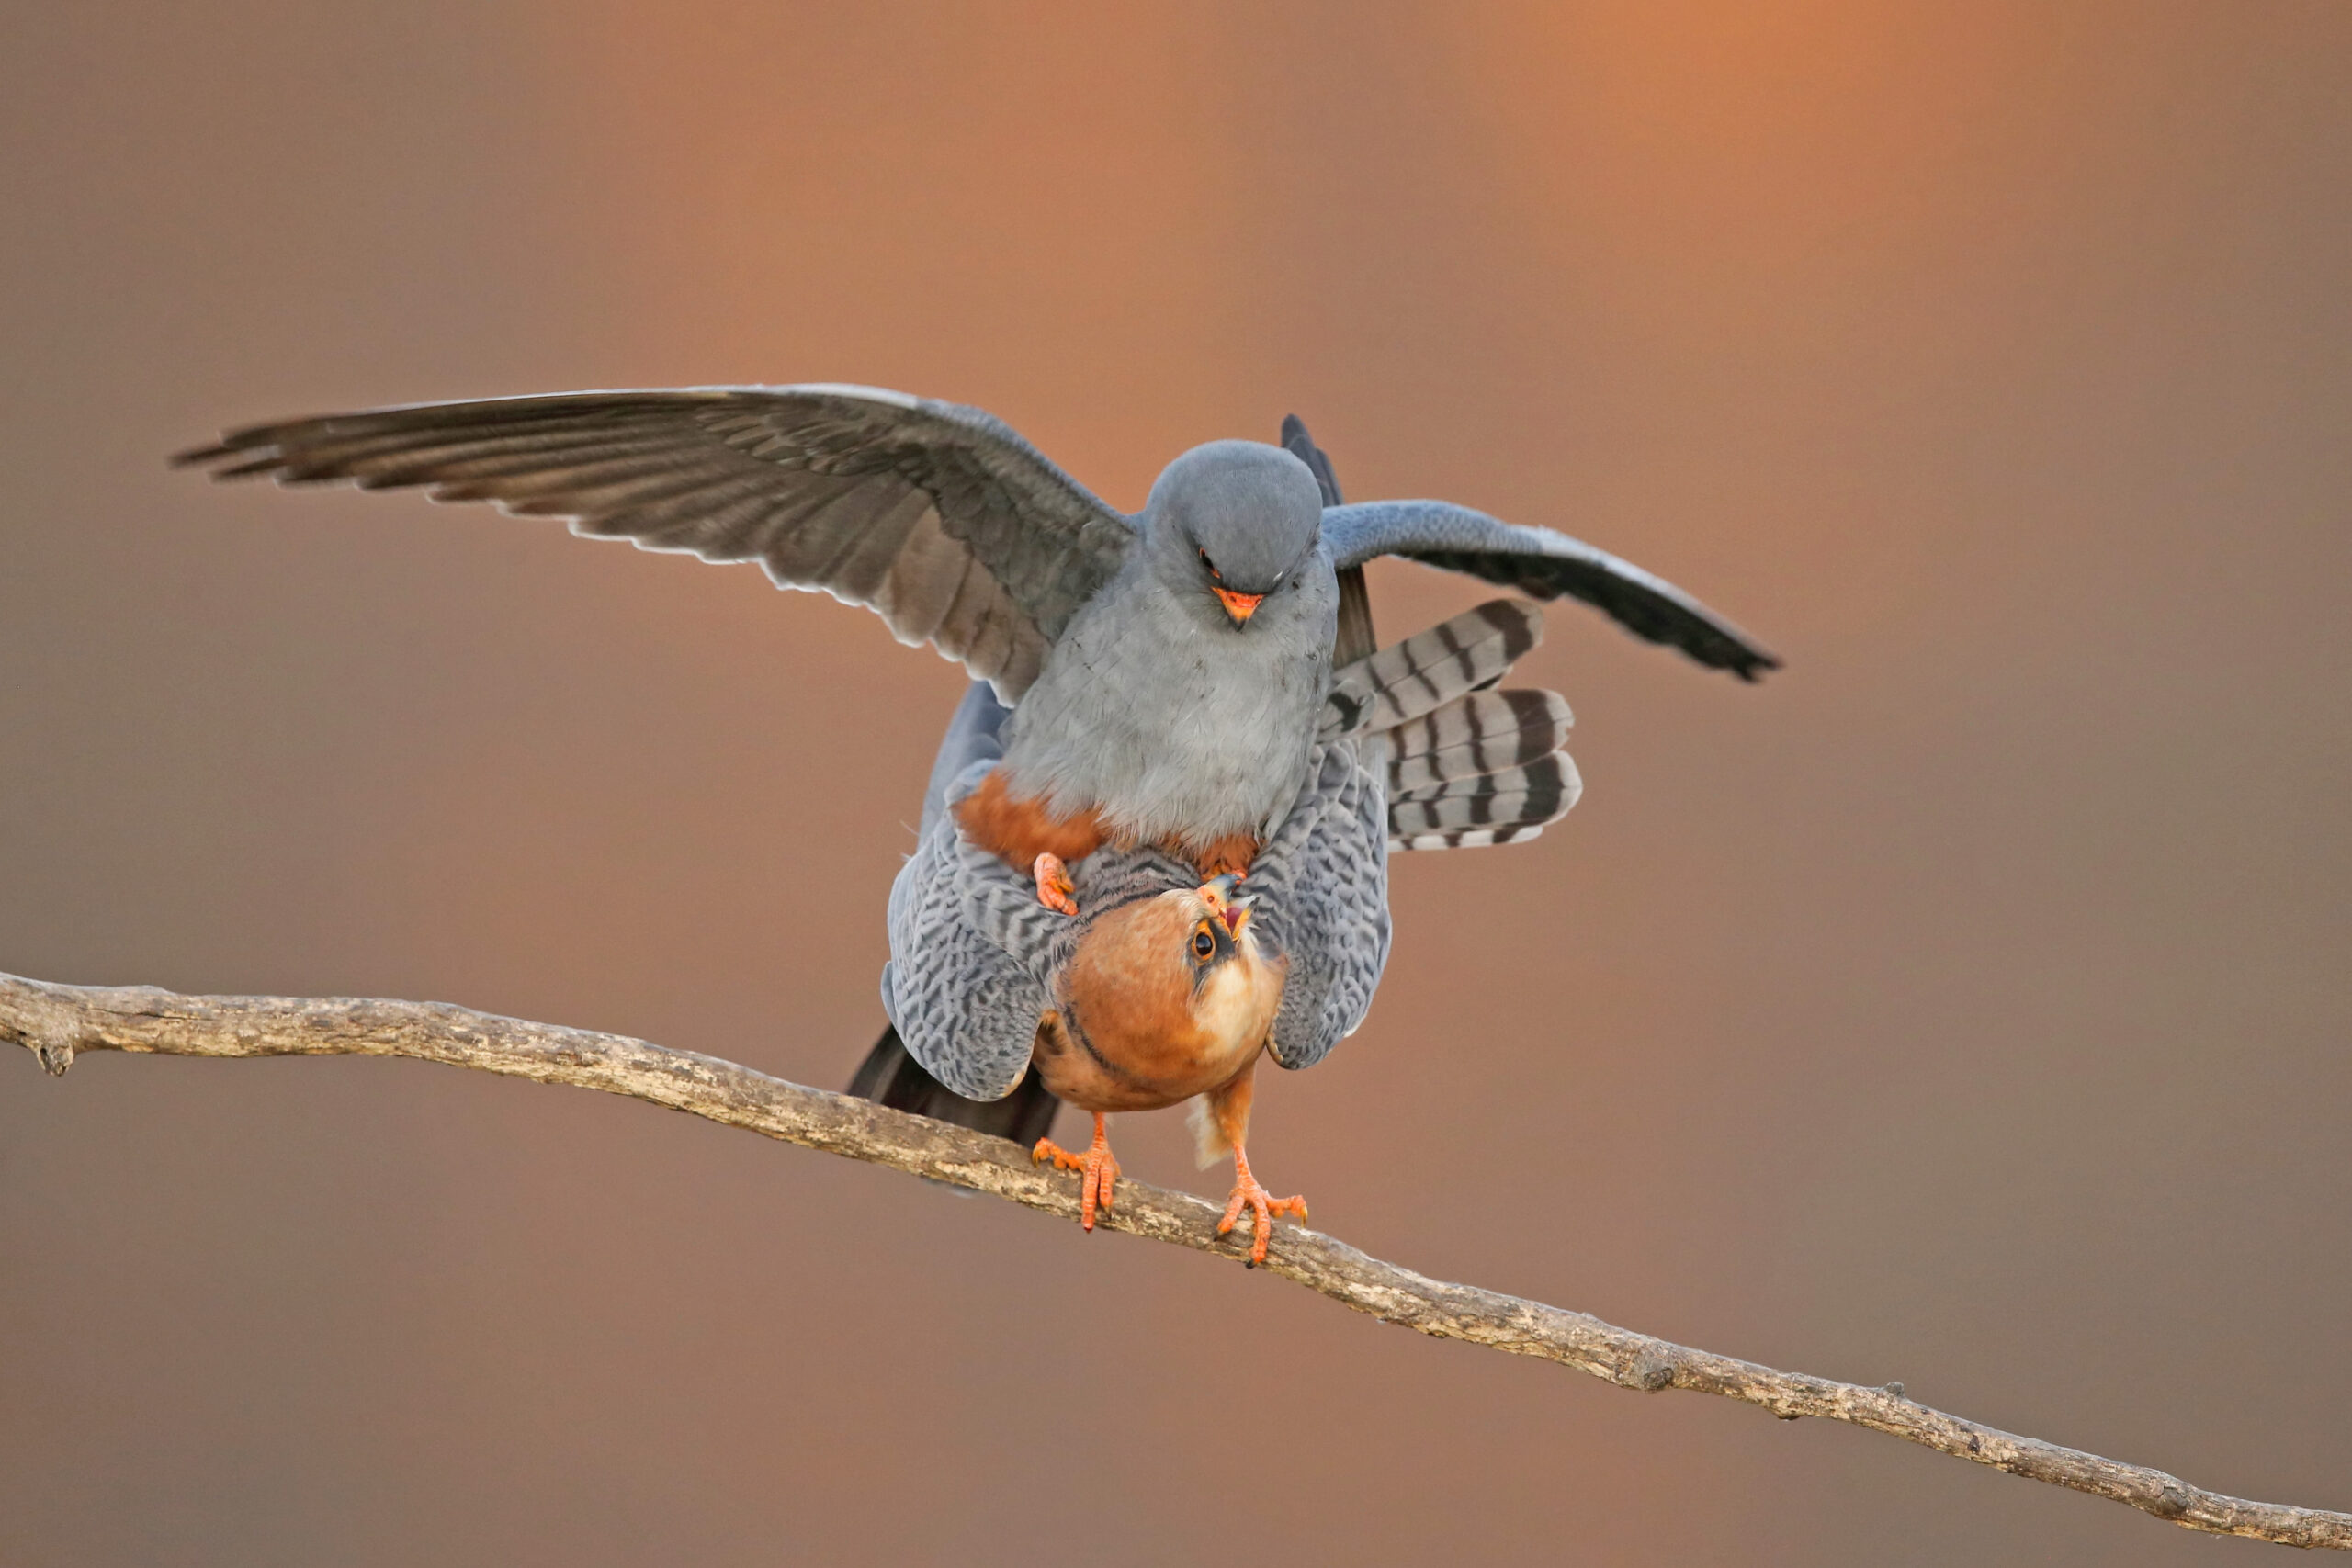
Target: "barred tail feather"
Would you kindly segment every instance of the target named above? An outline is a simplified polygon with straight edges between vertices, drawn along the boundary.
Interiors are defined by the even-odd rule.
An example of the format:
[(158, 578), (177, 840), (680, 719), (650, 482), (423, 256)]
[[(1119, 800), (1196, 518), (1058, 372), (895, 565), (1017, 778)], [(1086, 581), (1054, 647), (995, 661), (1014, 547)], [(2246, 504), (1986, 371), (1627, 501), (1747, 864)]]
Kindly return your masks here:
[(1504, 843), (1532, 838), (1573, 807), (1582, 787), (1574, 764), (1563, 749), (1574, 719), (1566, 699), (1546, 690), (1492, 690), (1516, 660), (1542, 640), (1542, 611), (1525, 601), (1497, 600), (1343, 667), (1336, 675), (1320, 732), (1324, 740), (1370, 733), (1385, 743), (1390, 850), (1422, 850)]
[(1392, 795), (1404, 795), (1451, 781), (1526, 765), (1563, 748), (1574, 721), (1567, 704), (1557, 693), (1525, 689), (1475, 693), (1391, 731), (1389, 784)]
[(1336, 674), (1321, 725), (1321, 738), (1328, 740), (1364, 731), (1388, 729), (1433, 712), (1453, 700), (1497, 682), (1516, 660), (1542, 640), (1542, 611), (1524, 601), (1496, 600), (1356, 661)]
[(1387, 840), (1391, 853), (1491, 846), (1529, 841), (1542, 835), (1542, 827), (1514, 827), (1461, 829), (1448, 831), (1394, 835)]
[(1392, 797), (1389, 808), (1390, 849), (1413, 850), (1467, 847), (1512, 842), (1533, 837), (1573, 807), (1581, 793), (1581, 780), (1566, 751), (1554, 751), (1527, 764), (1448, 781)]
[(1483, 799), (1504, 796), (1555, 795), (1571, 806), (1581, 784), (1566, 752), (1553, 752), (1524, 765), (1498, 769), (1494, 772), (1451, 780), (1391, 795), (1392, 804), (1432, 804), (1441, 801)]

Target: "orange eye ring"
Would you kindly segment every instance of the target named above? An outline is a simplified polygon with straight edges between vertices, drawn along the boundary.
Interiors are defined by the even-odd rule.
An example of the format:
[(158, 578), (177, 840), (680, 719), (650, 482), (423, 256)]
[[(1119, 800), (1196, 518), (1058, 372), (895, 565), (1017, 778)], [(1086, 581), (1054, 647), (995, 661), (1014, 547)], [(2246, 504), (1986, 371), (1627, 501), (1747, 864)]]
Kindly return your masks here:
[(1221, 574), (1204, 550), (1200, 548), (1197, 552), (1204, 568), (1213, 581), (1222, 581)]
[(1216, 941), (1207, 922), (1204, 922), (1196, 928), (1191, 945), (1191, 949), (1196, 962), (1205, 964), (1214, 956), (1216, 950)]

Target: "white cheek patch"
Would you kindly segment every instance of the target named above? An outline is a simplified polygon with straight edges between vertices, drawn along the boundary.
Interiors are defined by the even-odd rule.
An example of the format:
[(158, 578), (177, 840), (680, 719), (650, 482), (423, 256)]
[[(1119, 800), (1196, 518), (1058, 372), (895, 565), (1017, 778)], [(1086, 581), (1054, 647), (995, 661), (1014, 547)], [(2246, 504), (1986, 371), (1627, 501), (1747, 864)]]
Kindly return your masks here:
[(1248, 1043), (1242, 1038), (1262, 1024), (1256, 987), (1251, 983), (1251, 975), (1241, 963), (1229, 962), (1219, 965), (1207, 976), (1195, 998), (1193, 1011), (1197, 1026), (1212, 1040), (1230, 1049)]

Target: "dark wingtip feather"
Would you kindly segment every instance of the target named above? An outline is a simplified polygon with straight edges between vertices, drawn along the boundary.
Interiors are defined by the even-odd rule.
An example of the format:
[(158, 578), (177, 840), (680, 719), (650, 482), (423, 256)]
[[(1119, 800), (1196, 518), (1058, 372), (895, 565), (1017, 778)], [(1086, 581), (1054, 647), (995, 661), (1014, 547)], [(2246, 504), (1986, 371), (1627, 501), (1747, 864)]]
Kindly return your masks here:
[[(283, 458), (273, 451), (268, 455), (214, 468), (210, 477), (217, 480), (225, 480), (277, 475), (286, 467)], [(310, 476), (289, 475), (281, 476), (289, 480), (301, 480)], [(242, 452), (232, 452), (224, 456), (246, 456)]]
[(1541, 642), (1544, 626), (1541, 611), (1530, 602), (1504, 599), (1487, 602), (1476, 607), (1472, 613), (1495, 628), (1502, 636), (1506, 660), (1514, 663)]
[(272, 473), (283, 464), (285, 457), (268, 427), (226, 432), (213, 444), (184, 449), (167, 458), (172, 468), (209, 468), (212, 479), (222, 480), (255, 477)]
[(173, 454), (167, 459), (167, 465), (175, 469), (208, 466), (238, 454), (241, 449), (225, 440), (208, 446), (187, 448)]
[[(169, 467), (175, 468), (210, 467), (227, 459), (249, 457), (262, 449), (276, 449), (277, 425), (259, 425), (225, 430), (213, 443), (188, 448), (174, 454), (168, 459)], [(215, 477), (234, 477), (224, 473)]]

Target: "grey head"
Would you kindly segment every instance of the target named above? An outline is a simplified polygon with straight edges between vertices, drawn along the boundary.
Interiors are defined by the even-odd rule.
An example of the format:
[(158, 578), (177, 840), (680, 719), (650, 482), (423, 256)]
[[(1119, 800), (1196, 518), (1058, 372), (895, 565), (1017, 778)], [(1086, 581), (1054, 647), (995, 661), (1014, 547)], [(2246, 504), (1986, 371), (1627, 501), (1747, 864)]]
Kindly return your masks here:
[(1197, 446), (1170, 463), (1154, 485), (1140, 520), (1153, 576), (1181, 602), (1194, 606), (1204, 624), (1242, 628), (1254, 619), (1261, 601), (1308, 588), (1332, 570), (1317, 553), (1322, 514), (1321, 489), (1312, 470), (1291, 453), (1274, 446), (1226, 439)]

